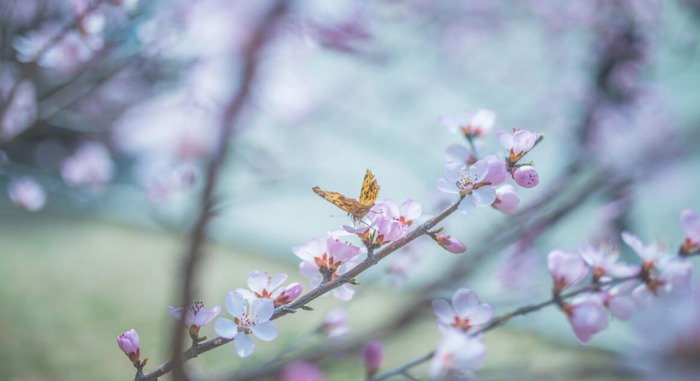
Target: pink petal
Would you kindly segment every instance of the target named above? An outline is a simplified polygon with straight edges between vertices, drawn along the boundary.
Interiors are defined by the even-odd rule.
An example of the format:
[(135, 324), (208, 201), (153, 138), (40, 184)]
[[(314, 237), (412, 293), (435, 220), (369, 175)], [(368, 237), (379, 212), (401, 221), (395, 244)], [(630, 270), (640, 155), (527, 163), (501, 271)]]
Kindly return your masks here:
[(452, 300), (452, 305), (456, 314), (461, 318), (466, 318), (470, 316), (473, 311), (480, 303), (478, 298), (476, 294), (470, 289), (464, 288), (460, 288), (454, 293)]
[(610, 301), (608, 306), (611, 313), (617, 318), (621, 320), (626, 320), (630, 318), (633, 314), (635, 310), (635, 306), (633, 301), (629, 298), (625, 297), (616, 297)]
[(449, 324), (453, 322), (455, 317), (455, 312), (446, 299), (437, 299), (432, 301), (431, 305), (434, 312), (439, 319), (444, 322)]
[(497, 138), (502, 146), (506, 149), (510, 150), (513, 146), (513, 138), (511, 134), (505, 131), (501, 130), (500, 130), (496, 132), (496, 134)]

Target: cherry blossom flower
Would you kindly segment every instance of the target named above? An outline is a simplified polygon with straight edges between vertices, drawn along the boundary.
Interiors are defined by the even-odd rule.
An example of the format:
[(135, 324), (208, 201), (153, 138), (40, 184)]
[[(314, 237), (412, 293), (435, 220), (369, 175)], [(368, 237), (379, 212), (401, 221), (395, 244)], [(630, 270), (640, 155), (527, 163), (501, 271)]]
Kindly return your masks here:
[(134, 329), (129, 329), (131, 330), (121, 333), (117, 338), (117, 342), (120, 349), (127, 355), (134, 365), (139, 366), (140, 364), (140, 342), (138, 334)]
[(451, 133), (461, 133), (468, 138), (481, 137), (489, 133), (495, 124), (496, 114), (491, 110), (485, 109), (481, 109), (470, 113), (465, 112), (441, 117), (440, 122), (448, 128)]
[(466, 251), (466, 246), (462, 243), (456, 239), (448, 235), (437, 233), (438, 234), (431, 235), (438, 244), (445, 249), (450, 252), (456, 254), (462, 253)]
[(548, 255), (548, 269), (553, 279), (554, 283), (553, 290), (557, 293), (580, 281), (588, 275), (589, 269), (586, 263), (580, 255), (575, 253), (564, 252), (560, 250), (553, 250)]
[(532, 188), (539, 184), (539, 175), (535, 169), (535, 168), (529, 165), (525, 165), (523, 166), (519, 166), (513, 169), (512, 174), (513, 178), (517, 184), (524, 188)]
[(404, 236), (406, 232), (408, 225), (403, 223), (397, 219), (390, 218), (376, 212), (372, 217), (367, 217), (357, 223), (358, 227), (343, 226), (346, 231), (357, 235), (367, 247), (372, 247), (376, 248), (396, 240)]
[(3, 106), (4, 110), (0, 115), (0, 141), (7, 141), (16, 136), (29, 127), (35, 122), (37, 113), (37, 103), (36, 88), (30, 80), (23, 80), (18, 84), (14, 83), (15, 79), (13, 77), (8, 81), (0, 80), (0, 95), (3, 99)]
[(268, 273), (260, 271), (254, 270), (247, 275), (247, 284), (250, 290), (239, 288), (235, 290), (247, 299), (252, 301), (257, 298), (267, 298), (273, 300), (282, 292), (282, 289), (276, 290), (288, 279), (288, 274), (280, 273), (272, 277)]
[(579, 246), (578, 252), (585, 261), (591, 267), (593, 274), (593, 281), (596, 282), (605, 276), (624, 277), (629, 277), (638, 274), (641, 269), (637, 266), (629, 265), (618, 262), (620, 252), (611, 246), (603, 245), (596, 248), (588, 243), (585, 243)]
[(340, 306), (329, 311), (325, 316), (323, 322), (319, 328), (320, 332), (330, 339), (338, 339), (344, 337), (349, 331), (347, 311)]
[(513, 186), (509, 184), (500, 186), (496, 190), (496, 197), (495, 201), (491, 205), (491, 206), (505, 214), (510, 215), (516, 212), (520, 200)]
[(569, 304), (565, 303), (562, 307), (577, 338), (581, 344), (587, 344), (593, 335), (600, 332), (608, 327), (608, 316), (602, 304), (596, 298), (585, 297)]
[(655, 263), (659, 260), (662, 250), (658, 243), (655, 242), (649, 245), (644, 245), (638, 237), (628, 232), (623, 232), (621, 235), (624, 242), (634, 250), (639, 255), (643, 262), (642, 267), (653, 267)]
[(75, 153), (64, 161), (61, 168), (61, 174), (65, 182), (69, 185), (75, 187), (87, 187), (98, 188), (110, 181), (113, 175), (114, 168), (109, 151), (103, 144), (96, 142), (87, 142), (80, 146)]
[(297, 299), (303, 290), (302, 286), (298, 283), (292, 283), (284, 289), (282, 291), (273, 301), (275, 307), (287, 304)]
[(590, 297), (597, 300), (602, 305), (607, 308), (612, 315), (618, 319), (623, 320), (629, 319), (635, 311), (635, 303), (632, 298), (628, 296), (630, 289), (636, 284), (636, 280), (632, 280), (607, 290), (603, 290), (593, 293)]
[(486, 353), (486, 347), (480, 337), (471, 337), (453, 332), (443, 337), (437, 347), (429, 368), (429, 373), (432, 378), (438, 380), (458, 380), (469, 381), (477, 379), (473, 371), (482, 367)]
[(8, 194), (12, 203), (21, 208), (32, 212), (40, 210), (46, 204), (46, 194), (42, 186), (31, 177), (23, 177), (11, 181), (8, 185)]
[(502, 146), (509, 151), (509, 161), (511, 165), (517, 163), (523, 155), (533, 148), (538, 138), (538, 134), (527, 130), (523, 130), (513, 129), (512, 134), (502, 130), (497, 132), (497, 137)]
[(221, 337), (228, 339), (233, 339), (237, 354), (241, 357), (246, 357), (253, 353), (254, 349), (254, 345), (252, 341), (247, 335), (251, 333), (263, 341), (269, 341), (274, 340), (277, 336), (277, 330), (274, 324), (270, 319), (274, 312), (273, 302), (269, 299), (261, 298), (249, 301), (240, 293), (232, 291), (228, 293), (225, 299), (225, 309), (234, 317), (233, 321), (226, 318), (218, 318), (214, 325), (215, 332)]
[(488, 174), (490, 165), (488, 161), (482, 159), (470, 166), (460, 162), (453, 162), (447, 163), (444, 169), (443, 178), (437, 180), (436, 185), (438, 189), (446, 193), (457, 194), (464, 197), (458, 206), (458, 210), (464, 214), (468, 214), (475, 210), (477, 206), (486, 206), (491, 204), (495, 201), (496, 193), (492, 186), (484, 181)]
[[(198, 338), (200, 328), (213, 320), (221, 311), (221, 306), (219, 305), (214, 306), (210, 311), (206, 309), (203, 302), (198, 301), (191, 304), (185, 313), (185, 317), (184, 324), (188, 329), (190, 336), (194, 339)], [(171, 315), (178, 320), (182, 317), (182, 307), (177, 307), (169, 306), (168, 308)]]
[(315, 363), (303, 361), (296, 361), (290, 363), (284, 367), (281, 373), (281, 381), (298, 381), (302, 380), (307, 381), (326, 381), (323, 373)]
[(692, 253), (700, 249), (700, 218), (692, 209), (686, 209), (681, 214), (681, 224), (684, 234), (684, 240), (681, 249), (681, 253), (685, 255)]
[(409, 226), (422, 215), (422, 206), (417, 202), (411, 199), (405, 199), (401, 204), (399, 208), (391, 199), (385, 199), (376, 203), (377, 209), (385, 216), (391, 219), (399, 221), (403, 226)]
[(371, 377), (376, 374), (380, 367), (383, 359), (382, 348), (380, 341), (370, 341), (366, 343), (361, 352), (361, 358), (365, 367), (367, 377)]
[(494, 313), (493, 309), (489, 304), (481, 303), (477, 295), (471, 289), (465, 288), (460, 288), (454, 294), (452, 300), (452, 306), (446, 299), (437, 299), (432, 302), (432, 307), (434, 312), (438, 318), (437, 323), (440, 330), (443, 334), (447, 334), (452, 330), (468, 333), (472, 328), (480, 326), (488, 322), (492, 318)]
[[(301, 274), (310, 279), (310, 285), (313, 289), (323, 282), (330, 281), (350, 270), (358, 263), (359, 248), (339, 241), (331, 237), (326, 238), (321, 238), (312, 240), (302, 246), (292, 248), (293, 253), (303, 260), (300, 265), (300, 270)], [(354, 294), (354, 287), (347, 283), (331, 291), (331, 294), (337, 298), (346, 301), (351, 299)]]

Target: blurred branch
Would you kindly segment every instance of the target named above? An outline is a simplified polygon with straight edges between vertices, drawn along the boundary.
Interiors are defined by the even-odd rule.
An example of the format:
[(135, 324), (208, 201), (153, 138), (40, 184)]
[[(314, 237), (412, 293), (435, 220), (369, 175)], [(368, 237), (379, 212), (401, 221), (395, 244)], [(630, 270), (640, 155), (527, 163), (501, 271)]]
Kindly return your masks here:
[[(187, 253), (183, 259), (181, 273), (178, 279), (182, 279), (181, 287), (179, 291), (179, 305), (188, 306), (192, 301), (196, 274), (203, 255), (207, 228), (212, 216), (212, 207), (215, 203), (214, 191), (219, 179), (219, 171), (227, 155), (229, 144), (250, 93), (258, 72), (258, 65), (263, 49), (271, 37), (273, 28), (277, 20), (287, 11), (287, 1), (281, 0), (274, 3), (251, 32), (250, 39), (244, 48), (242, 55), (243, 59), (240, 76), (240, 82), (238, 88), (225, 108), (221, 122), (221, 132), (215, 152), (207, 167), (200, 207), (196, 221), (191, 233)], [(173, 323), (170, 367), (173, 373), (173, 380), (189, 380), (184, 367), (184, 360), (181, 354), (184, 348), (184, 337), (180, 322), (184, 320), (187, 309), (183, 308), (180, 320)], [(162, 374), (152, 372), (142, 377), (137, 377), (136, 380), (151, 380)], [(219, 339), (215, 339), (210, 342), (195, 346), (197, 351), (210, 345), (214, 345)]]

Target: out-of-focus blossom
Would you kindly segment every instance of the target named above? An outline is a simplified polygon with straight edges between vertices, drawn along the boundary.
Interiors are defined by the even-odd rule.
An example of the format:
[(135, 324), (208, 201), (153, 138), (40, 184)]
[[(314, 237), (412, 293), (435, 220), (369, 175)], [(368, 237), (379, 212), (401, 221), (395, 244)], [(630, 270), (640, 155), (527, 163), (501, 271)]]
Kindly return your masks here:
[(514, 169), (512, 173), (513, 178), (518, 185), (525, 188), (530, 188), (534, 187), (539, 184), (539, 175), (535, 169), (535, 168), (529, 165), (519, 166)]
[(75, 153), (64, 161), (61, 168), (61, 174), (64, 180), (68, 185), (76, 187), (85, 187), (98, 188), (103, 186), (110, 181), (113, 175), (114, 168), (109, 151), (105, 146), (100, 143), (94, 142), (88, 142), (80, 146)]
[(469, 166), (462, 162), (451, 162), (446, 164), (443, 173), (444, 177), (437, 180), (436, 185), (438, 189), (444, 192), (464, 196), (458, 207), (459, 211), (464, 214), (468, 214), (475, 210), (477, 206), (486, 206), (491, 204), (495, 201), (496, 193), (494, 189), (490, 184), (484, 183), (484, 179), (487, 177), (490, 165), (488, 161), (482, 159)]
[[(185, 312), (184, 326), (188, 329), (190, 336), (195, 340), (198, 336), (200, 328), (213, 320), (221, 311), (221, 306), (219, 305), (214, 306), (210, 311), (206, 309), (203, 302), (199, 301), (197, 302), (193, 302)], [(177, 307), (169, 306), (168, 308), (171, 315), (178, 320), (182, 317), (182, 307)]]
[(509, 163), (514, 164), (526, 153), (533, 148), (538, 138), (538, 134), (527, 130), (523, 130), (513, 129), (512, 133), (507, 132), (502, 130), (497, 132), (498, 139), (502, 146), (509, 151)]
[(44, 67), (62, 69), (72, 69), (78, 64), (88, 61), (92, 56), (94, 51), (103, 47), (103, 39), (98, 35), (82, 35), (76, 31), (63, 32), (61, 28), (51, 25), (38, 30), (29, 31), (23, 36), (16, 37), (13, 41), (13, 46), (17, 51), (17, 59), (22, 62), (35, 62)]
[(653, 267), (655, 263), (659, 260), (662, 250), (658, 243), (655, 242), (649, 245), (644, 245), (638, 237), (628, 232), (623, 232), (621, 235), (624, 242), (634, 250), (639, 255), (643, 262), (642, 267)]
[(377, 373), (381, 365), (383, 358), (381, 342), (377, 341), (370, 341), (366, 343), (361, 352), (361, 358), (365, 367), (367, 377), (370, 377)]
[(134, 329), (129, 329), (131, 330), (121, 333), (117, 338), (117, 342), (120, 349), (127, 355), (134, 365), (139, 366), (140, 364), (140, 342), (138, 334)]
[(152, 170), (149, 177), (144, 180), (144, 185), (148, 201), (154, 204), (159, 204), (175, 194), (179, 192), (183, 192), (193, 187), (200, 170), (195, 166), (189, 163), (182, 163), (173, 168), (168, 166), (162, 170)]
[(491, 130), (495, 123), (496, 115), (492, 110), (485, 109), (481, 109), (471, 113), (460, 113), (441, 117), (440, 122), (448, 128), (452, 133), (461, 133), (468, 138), (480, 137), (488, 134)]
[(681, 293), (689, 290), (692, 273), (692, 263), (682, 258), (668, 255), (664, 257), (655, 264), (654, 268), (656, 272), (644, 269), (642, 270), (647, 272), (644, 276), (645, 282), (632, 291), (632, 296), (638, 306), (649, 306), (654, 296), (658, 296), (662, 292), (667, 294), (672, 293)]
[(601, 245), (597, 248), (588, 243), (584, 243), (579, 247), (578, 251), (581, 256), (592, 269), (594, 282), (600, 280), (603, 276), (628, 277), (638, 274), (641, 269), (637, 266), (629, 265), (618, 262), (619, 255), (619, 251), (612, 247), (607, 245)]
[(601, 304), (608, 309), (613, 316), (621, 320), (626, 320), (631, 317), (635, 310), (635, 304), (632, 298), (629, 296), (630, 290), (634, 286), (636, 282), (635, 280), (631, 280), (608, 290), (602, 290), (591, 295), (590, 297), (597, 300)]
[(443, 334), (447, 334), (452, 330), (468, 333), (472, 328), (477, 327), (486, 323), (492, 318), (494, 313), (493, 309), (489, 304), (481, 303), (477, 295), (471, 289), (463, 288), (459, 288), (453, 296), (451, 305), (446, 299), (437, 299), (432, 302), (432, 307), (434, 312), (438, 318), (437, 323), (440, 330)]
[(516, 212), (520, 200), (513, 186), (509, 184), (500, 186), (496, 190), (496, 198), (491, 206), (505, 214), (510, 215)]
[(437, 347), (431, 362), (429, 373), (432, 378), (436, 380), (452, 380), (469, 381), (477, 379), (473, 371), (482, 367), (486, 353), (486, 347), (480, 337), (472, 337), (453, 332), (442, 338)]
[[(473, 152), (471, 148), (460, 144), (454, 144), (446, 147), (446, 157), (448, 162), (456, 161), (465, 163), (469, 165), (474, 164), (477, 160), (477, 153)], [(481, 151), (478, 146), (479, 140), (475, 144), (477, 151)]]
[(548, 255), (548, 269), (554, 281), (553, 292), (559, 292), (580, 281), (588, 275), (589, 269), (586, 263), (580, 255), (575, 253), (564, 252), (560, 250), (553, 250)]
[(581, 344), (587, 344), (593, 335), (600, 332), (608, 327), (608, 316), (602, 304), (594, 298), (586, 297), (568, 304), (564, 304), (562, 307), (577, 338)]
[(296, 361), (290, 363), (284, 367), (281, 373), (281, 381), (324, 381), (325, 377), (322, 371), (315, 363), (303, 361)]
[(395, 286), (399, 287), (403, 285), (408, 278), (409, 273), (417, 269), (421, 259), (420, 255), (423, 251), (417, 251), (415, 245), (421, 245), (423, 241), (413, 241), (405, 246), (398, 252), (394, 254), (388, 259), (389, 263), (387, 267), (387, 274), (391, 283)]
[(330, 339), (338, 339), (344, 337), (349, 331), (347, 311), (340, 306), (329, 311), (325, 316), (319, 330), (323, 334)]
[(686, 209), (681, 214), (680, 221), (681, 219), (681, 224), (684, 234), (684, 240), (681, 249), (681, 253), (685, 255), (697, 251), (700, 247), (700, 218), (692, 209)]
[(11, 79), (7, 80), (3, 77), (0, 81), (0, 96), (2, 96), (4, 102), (10, 102), (7, 104), (3, 104), (3, 109), (0, 115), (0, 141), (5, 141), (12, 138), (32, 125), (36, 119), (37, 114), (36, 91), (34, 84), (28, 80), (21, 81), (19, 84), (15, 84)]
[(437, 233), (432, 236), (437, 243), (445, 249), (450, 252), (456, 254), (462, 253), (466, 251), (466, 247), (463, 243), (456, 239), (448, 235)]
[(311, 24), (311, 31), (321, 45), (327, 48), (346, 53), (353, 53), (351, 54), (361, 53), (366, 49), (373, 39), (372, 35), (366, 22), (367, 18), (361, 10), (356, 10), (350, 18), (333, 23), (322, 24)]
[[(300, 273), (310, 279), (310, 287), (314, 288), (322, 283), (335, 279), (351, 269), (356, 265), (358, 257), (360, 251), (358, 247), (346, 244), (337, 240), (332, 237), (322, 238), (312, 240), (302, 246), (291, 248), (295, 255), (302, 259), (300, 266)], [(331, 294), (337, 298), (346, 301), (351, 299), (354, 294), (354, 287), (347, 283), (331, 291)]]
[(40, 210), (46, 204), (46, 194), (42, 186), (31, 177), (23, 177), (11, 181), (8, 185), (8, 194), (11, 201), (17, 206), (28, 211), (32, 211), (32, 212)]
[(226, 318), (218, 318), (214, 325), (214, 329), (219, 336), (227, 339), (233, 339), (237, 354), (241, 357), (246, 357), (253, 353), (254, 349), (254, 345), (252, 341), (247, 335), (251, 333), (263, 341), (269, 341), (274, 340), (277, 336), (277, 330), (275, 325), (270, 319), (274, 312), (273, 302), (269, 299), (263, 298), (256, 299), (252, 301), (248, 301), (244, 296), (237, 292), (229, 292), (225, 299), (225, 306), (227, 311), (235, 318), (235, 322)]

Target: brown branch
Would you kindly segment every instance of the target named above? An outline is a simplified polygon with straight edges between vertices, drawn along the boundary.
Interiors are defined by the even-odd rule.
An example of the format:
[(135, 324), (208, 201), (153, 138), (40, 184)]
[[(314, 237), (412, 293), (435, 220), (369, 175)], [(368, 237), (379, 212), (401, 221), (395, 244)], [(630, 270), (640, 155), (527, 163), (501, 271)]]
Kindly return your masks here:
[[(273, 4), (252, 32), (250, 39), (244, 48), (243, 59), (240, 76), (241, 80), (237, 90), (224, 110), (221, 122), (221, 133), (213, 156), (207, 167), (205, 178), (205, 185), (201, 197), (201, 203), (198, 215), (191, 233), (186, 256), (183, 260), (181, 273), (177, 279), (182, 279), (179, 301), (180, 305), (187, 306), (192, 302), (196, 274), (203, 255), (207, 229), (212, 216), (212, 207), (215, 203), (214, 190), (218, 182), (220, 169), (227, 155), (229, 143), (246, 102), (249, 96), (258, 72), (258, 64), (264, 47), (272, 35), (272, 27), (279, 18), (286, 12), (288, 2), (281, 0)], [(171, 352), (171, 360), (167, 366), (173, 373), (173, 380), (188, 380), (183, 361), (184, 337), (181, 322), (177, 321), (173, 323)], [(152, 372), (137, 380), (151, 380), (160, 375)], [(216, 339), (201, 345), (201, 347), (216, 346)], [(184, 321), (184, 316), (187, 309), (184, 307), (179, 321)]]

